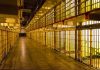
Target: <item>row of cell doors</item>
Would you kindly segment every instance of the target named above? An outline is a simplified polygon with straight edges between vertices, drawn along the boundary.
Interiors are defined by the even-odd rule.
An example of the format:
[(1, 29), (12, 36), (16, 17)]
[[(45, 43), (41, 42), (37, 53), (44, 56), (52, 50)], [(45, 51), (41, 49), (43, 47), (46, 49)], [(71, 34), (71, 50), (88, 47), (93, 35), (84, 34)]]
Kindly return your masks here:
[(88, 29), (86, 30), (80, 30), (74, 31), (76, 30), (63, 31), (47, 32), (46, 34), (47, 40), (46, 38), (47, 44), (51, 45), (50, 44), (52, 45), (50, 46), (61, 52), (66, 54), (66, 55), (71, 57), (75, 59), (75, 56), (77, 60), (79, 60), (84, 63), (91, 66), (96, 68), (100, 68), (100, 29)]
[(78, 30), (77, 35), (77, 49), (76, 50), (77, 54), (75, 55), (77, 55), (77, 59), (78, 59), (84, 63), (91, 66), (96, 68), (100, 68), (100, 29), (88, 29), (86, 30)]
[(69, 56), (73, 58), (75, 58), (75, 31), (74, 30), (72, 31), (56, 31), (46, 32), (46, 46), (53, 48), (56, 50), (62, 52), (60, 53), (64, 53)]
[(46, 46), (53, 48), (61, 52), (62, 53), (66, 54), (66, 55), (71, 57), (75, 59), (75, 57), (78, 61), (79, 60), (84, 63), (91, 66), (96, 68), (100, 68), (100, 29), (87, 29), (83, 30), (77, 30), (77, 31), (75, 30), (57, 31), (41, 32), (42, 33), (38, 32), (37, 31), (37, 35), (39, 35), (37, 39), (39, 39), (40, 42), (40, 39), (42, 44), (46, 44)]

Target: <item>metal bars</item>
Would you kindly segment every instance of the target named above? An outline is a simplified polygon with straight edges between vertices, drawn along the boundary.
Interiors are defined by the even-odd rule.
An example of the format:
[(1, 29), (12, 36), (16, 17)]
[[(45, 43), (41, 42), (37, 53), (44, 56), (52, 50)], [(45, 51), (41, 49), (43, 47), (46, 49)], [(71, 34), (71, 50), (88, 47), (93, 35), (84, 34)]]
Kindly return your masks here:
[[(100, 21), (89, 20), (87, 21), (80, 21), (80, 18), (77, 22), (71, 22), (74, 24), (80, 23), (74, 27), (77, 27), (74, 30), (70, 29), (70, 25), (68, 28), (67, 21), (65, 24), (65, 19), (75, 16), (77, 17), (78, 15), (83, 14), (84, 14), (93, 10), (100, 8), (100, 0), (66, 0), (64, 1), (63, 1), (57, 5), (48, 12), (38, 20), (29, 26), (30, 29), (27, 31), (34, 30), (29, 33), (33, 34), (31, 35), (33, 40), (38, 42), (47, 47), (55, 49), (56, 51), (60, 51), (62, 53), (66, 54), (66, 55), (71, 57), (90, 66), (91, 67), (100, 68), (100, 27), (99, 25)], [(54, 29), (53, 25), (54, 24), (57, 26), (59, 26), (58, 28), (56, 27)], [(71, 24), (70, 20), (66, 20)], [(50, 28), (46, 27), (49, 26), (50, 26)], [(64, 23), (63, 25), (62, 23), (63, 21)], [(57, 25), (55, 24), (55, 23), (57, 23)], [(64, 25), (65, 27), (65, 28), (63, 27)], [(60, 21), (61, 23), (59, 23)], [(73, 24), (72, 26), (74, 26)], [(30, 27), (31, 25), (31, 29)]]
[(51, 25), (57, 22), (65, 21), (65, 19), (67, 19), (71, 17), (81, 15), (79, 14), (84, 14), (90, 11), (100, 8), (100, 0), (79, 0), (81, 1), (75, 0), (64, 0), (66, 1), (62, 1), (48, 12), (47, 13), (37, 20), (31, 20), (36, 22), (32, 22), (31, 25), (30, 24), (27, 28), (27, 31), (38, 29), (43, 27)]
[(18, 34), (19, 33), (6, 30), (0, 29), (0, 62), (2, 62), (2, 60), (6, 57), (9, 52), (12, 47), (13, 49), (13, 45), (14, 46), (18, 36)]

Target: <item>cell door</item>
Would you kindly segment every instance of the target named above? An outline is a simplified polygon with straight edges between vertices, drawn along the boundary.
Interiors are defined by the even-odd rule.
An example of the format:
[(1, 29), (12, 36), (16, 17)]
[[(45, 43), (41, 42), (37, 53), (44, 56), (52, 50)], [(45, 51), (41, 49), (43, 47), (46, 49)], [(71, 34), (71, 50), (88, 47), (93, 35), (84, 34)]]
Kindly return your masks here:
[(84, 30), (81, 30), (77, 31), (81, 33), (79, 34), (78, 32), (78, 59), (84, 63), (92, 67), (99, 68), (100, 68), (100, 29), (88, 29)]
[(92, 52), (91, 55), (92, 53), (91, 65), (96, 68), (99, 68), (100, 70), (100, 29), (92, 29), (92, 45), (91, 52)]
[(66, 31), (66, 48), (65, 46), (66, 51), (66, 55), (71, 56), (69, 57), (75, 58), (75, 31), (74, 30), (72, 31)]
[(78, 56), (80, 56), (80, 60), (84, 63), (90, 65), (90, 56), (91, 58), (90, 53), (90, 48), (91, 50), (90, 43), (90, 38), (91, 34), (90, 36), (90, 30), (81, 30), (81, 35), (79, 35), (80, 37), (78, 38), (80, 38), (78, 42), (79, 42), (78, 47), (79, 48), (78, 51), (80, 55)]

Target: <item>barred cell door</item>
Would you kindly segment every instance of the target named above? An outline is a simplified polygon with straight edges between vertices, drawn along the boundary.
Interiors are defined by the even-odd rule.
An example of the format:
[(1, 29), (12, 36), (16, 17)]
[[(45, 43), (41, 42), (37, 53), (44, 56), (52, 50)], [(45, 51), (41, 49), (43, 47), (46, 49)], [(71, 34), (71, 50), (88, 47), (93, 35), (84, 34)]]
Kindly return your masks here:
[(77, 31), (77, 55), (78, 55), (77, 59), (86, 64), (92, 67), (94, 67), (98, 69), (99, 67), (100, 69), (100, 30), (98, 27), (97, 29), (95, 28), (91, 29), (93, 28), (88, 28), (90, 29), (82, 29)]

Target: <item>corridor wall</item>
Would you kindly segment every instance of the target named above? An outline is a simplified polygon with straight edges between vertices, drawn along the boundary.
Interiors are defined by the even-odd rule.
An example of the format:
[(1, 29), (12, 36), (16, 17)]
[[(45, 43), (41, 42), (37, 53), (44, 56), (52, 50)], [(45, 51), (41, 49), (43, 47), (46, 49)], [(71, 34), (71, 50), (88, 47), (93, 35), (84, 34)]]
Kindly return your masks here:
[(18, 37), (18, 32), (17, 32), (10, 30), (4, 29), (0, 29), (0, 61), (1, 63), (6, 56), (7, 56), (10, 51), (15, 45), (15, 43)]

